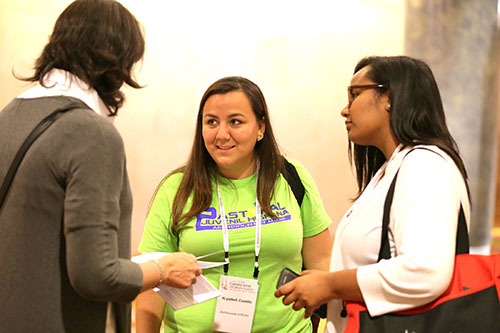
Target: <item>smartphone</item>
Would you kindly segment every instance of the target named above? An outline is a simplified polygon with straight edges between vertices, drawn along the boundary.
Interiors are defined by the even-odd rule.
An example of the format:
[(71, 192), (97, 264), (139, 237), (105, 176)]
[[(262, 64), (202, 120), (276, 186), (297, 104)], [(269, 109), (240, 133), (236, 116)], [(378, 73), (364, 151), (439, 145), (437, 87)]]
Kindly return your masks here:
[(277, 283), (277, 288), (278, 288), (287, 283), (300, 276), (298, 274), (290, 269), (285, 267), (281, 272)]

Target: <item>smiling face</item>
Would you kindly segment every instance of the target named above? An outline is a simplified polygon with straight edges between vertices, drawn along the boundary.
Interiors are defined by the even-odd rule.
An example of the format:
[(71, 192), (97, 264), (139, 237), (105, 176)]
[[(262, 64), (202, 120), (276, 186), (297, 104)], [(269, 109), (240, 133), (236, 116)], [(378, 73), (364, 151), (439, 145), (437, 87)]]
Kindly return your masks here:
[(202, 121), (202, 134), (204, 143), (207, 150), (215, 162), (219, 173), (226, 178), (235, 179), (241, 179), (250, 176), (255, 170), (255, 154), (254, 150), (256, 142), (263, 137), (265, 129), (264, 120), (258, 121), (253, 111), (248, 97), (241, 91), (232, 91), (227, 93), (213, 95), (208, 98), (203, 108)]
[(349, 139), (356, 144), (366, 146), (375, 146), (384, 152), (387, 145), (392, 142), (392, 136), (390, 128), (390, 115), (389, 98), (386, 92), (381, 94), (373, 86), (368, 88), (366, 86), (376, 84), (367, 76), (371, 67), (367, 66), (358, 71), (353, 77), (349, 86), (357, 86), (362, 85), (366, 87), (351, 89), (352, 94), (349, 98), (349, 104), (341, 111), (341, 115), (346, 118), (345, 124)]

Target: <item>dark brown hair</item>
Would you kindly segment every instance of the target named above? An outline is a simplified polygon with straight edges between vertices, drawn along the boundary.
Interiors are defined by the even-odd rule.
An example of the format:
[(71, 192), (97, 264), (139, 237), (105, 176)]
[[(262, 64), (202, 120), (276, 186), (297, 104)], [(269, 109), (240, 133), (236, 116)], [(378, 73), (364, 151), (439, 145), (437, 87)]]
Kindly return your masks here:
[[(268, 215), (274, 218), (277, 216), (272, 212), (270, 202), (274, 192), (275, 183), (283, 167), (284, 162), (274, 136), (266, 103), (260, 88), (253, 82), (243, 77), (234, 76), (223, 78), (213, 83), (206, 91), (201, 100), (198, 112), (195, 136), (189, 159), (184, 167), (177, 169), (168, 175), (179, 172), (184, 172), (180, 185), (173, 202), (172, 211), (172, 228), (175, 233), (187, 222), (208, 208), (212, 201), (212, 178), (217, 176), (216, 164), (206, 149), (202, 135), (202, 129), (203, 109), (208, 98), (217, 94), (224, 94), (234, 91), (241, 91), (248, 97), (257, 121), (263, 121), (265, 125), (265, 134), (262, 140), (257, 141), (254, 149), (260, 164), (257, 182), (257, 196), (263, 211)], [(193, 198), (190, 209), (183, 214), (184, 207), (192, 192)]]
[(134, 79), (131, 74), (133, 65), (143, 58), (145, 43), (141, 25), (131, 13), (117, 1), (111, 0), (75, 0), (58, 17), (48, 43), (35, 63), (35, 72), (33, 76), (20, 79), (33, 82), (38, 81), (45, 86), (43, 80), (45, 75), (53, 69), (61, 69), (69, 72), (81, 79), (97, 92), (109, 111), (109, 116), (115, 116), (125, 100), (125, 95), (119, 90), (124, 82), (135, 88), (142, 88)]
[[(428, 145), (435, 145), (448, 154), (454, 161), (461, 173), (468, 189), (466, 169), (459, 153), (458, 147), (447, 127), (445, 114), (439, 90), (433, 74), (428, 65), (422, 61), (405, 56), (384, 57), (372, 56), (361, 59), (355, 67), (354, 74), (363, 68), (369, 66), (368, 76), (374, 83), (384, 85), (385, 91), (389, 91), (391, 108), (390, 117), (390, 129), (398, 141), (405, 146)], [(385, 163), (386, 159), (382, 152), (377, 148), (372, 146), (362, 146), (349, 142), (349, 156), (355, 166), (358, 186), (358, 198), (364, 190), (378, 169)]]

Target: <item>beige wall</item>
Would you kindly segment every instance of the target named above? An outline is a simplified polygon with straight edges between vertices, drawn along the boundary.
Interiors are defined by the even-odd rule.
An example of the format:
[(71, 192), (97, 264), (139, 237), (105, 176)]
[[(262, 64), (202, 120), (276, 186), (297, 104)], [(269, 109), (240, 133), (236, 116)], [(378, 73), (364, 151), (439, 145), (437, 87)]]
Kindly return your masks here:
[[(332, 233), (349, 204), (349, 199), (355, 192), (355, 181), (347, 160), (345, 127), (339, 113), (346, 101), (346, 90), (355, 64), (362, 56), (375, 54), (386, 55), (401, 54), (403, 49), (403, 0), (297, 1), (256, 0), (252, 1), (184, 1), (122, 0), (123, 4), (135, 14), (145, 27), (147, 43), (146, 56), (137, 76), (146, 87), (140, 90), (126, 89), (127, 101), (115, 123), (125, 142), (129, 172), (134, 196), (133, 231), (132, 246), (136, 248), (140, 239), (149, 201), (156, 186), (165, 174), (185, 161), (191, 145), (198, 103), (205, 89), (216, 79), (229, 75), (245, 76), (258, 84), (266, 97), (277, 138), (284, 153), (301, 161), (306, 165), (316, 181), (328, 213), (333, 220)], [(13, 68), (20, 74), (29, 75), (33, 62), (46, 42), (56, 17), (72, 1), (62, 0), (0, 0), (0, 108), (27, 87), (26, 83), (15, 80), (11, 74)]]

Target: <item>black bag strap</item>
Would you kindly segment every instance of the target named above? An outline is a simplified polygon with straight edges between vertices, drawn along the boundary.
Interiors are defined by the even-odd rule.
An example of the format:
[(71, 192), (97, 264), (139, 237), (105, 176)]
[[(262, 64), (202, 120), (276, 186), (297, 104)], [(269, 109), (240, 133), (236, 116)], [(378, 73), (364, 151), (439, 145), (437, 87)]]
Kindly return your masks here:
[[(390, 209), (392, 204), (396, 182), (399, 171), (398, 169), (392, 181), (387, 194), (384, 205), (383, 219), (381, 237), (381, 243), (377, 262), (383, 259), (390, 259), (391, 257), (389, 241), (389, 231)], [(469, 254), (469, 241), (466, 221), (464, 211), (461, 203), (459, 213), (456, 240), (456, 255), (461, 254)], [(415, 149), (424, 149), (435, 152), (426, 148), (412, 148), (405, 156)]]
[(305, 189), (302, 183), (299, 175), (294, 165), (289, 162), (285, 157), (283, 157), (285, 169), (281, 172), (291, 188), (294, 195), (300, 207), (301, 207), (304, 195), (305, 195)]
[(25, 140), (16, 154), (7, 172), (2, 184), (0, 188), (0, 210), (6, 197), (10, 186), (21, 162), (27, 151), (36, 139), (46, 130), (47, 130), (60, 115), (65, 112), (78, 107), (87, 108), (83, 103), (75, 103), (68, 106), (63, 107), (56, 110), (44, 118), (31, 132)]

